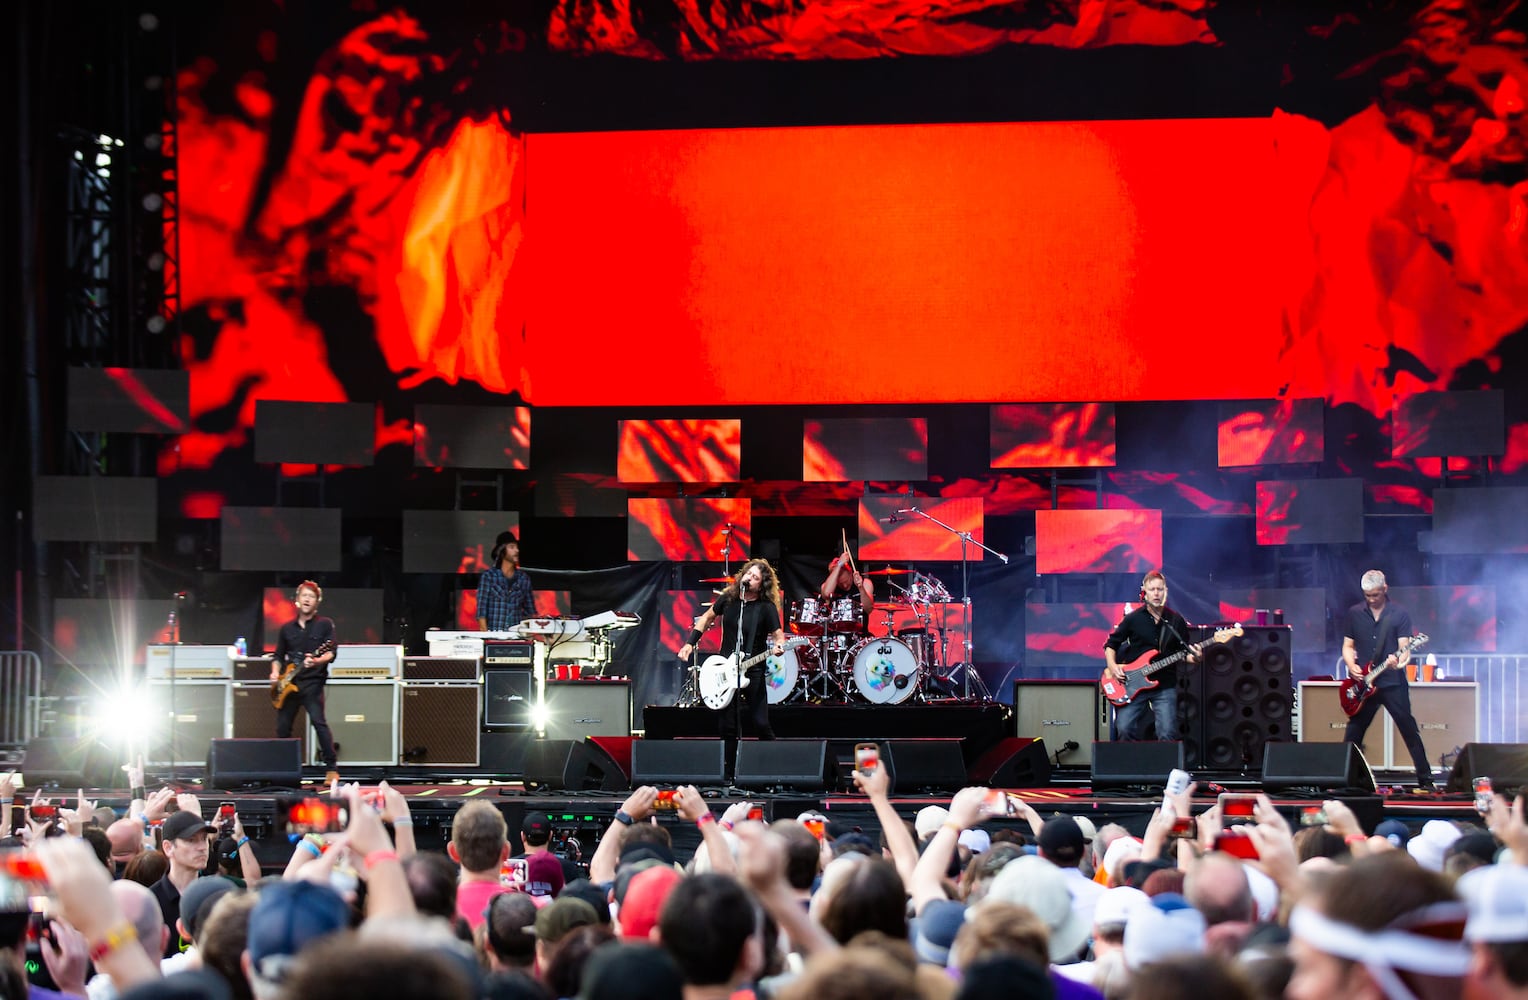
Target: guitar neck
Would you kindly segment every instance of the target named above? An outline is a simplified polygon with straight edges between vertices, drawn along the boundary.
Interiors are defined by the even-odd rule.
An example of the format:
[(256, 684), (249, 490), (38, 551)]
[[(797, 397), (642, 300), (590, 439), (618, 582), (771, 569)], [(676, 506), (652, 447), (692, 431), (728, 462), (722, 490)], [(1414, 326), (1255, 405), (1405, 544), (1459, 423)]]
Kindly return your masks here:
[(1160, 670), (1177, 663), (1188, 655), (1189, 650), (1181, 650), (1151, 662), (1143, 668), (1143, 672), (1147, 677)]

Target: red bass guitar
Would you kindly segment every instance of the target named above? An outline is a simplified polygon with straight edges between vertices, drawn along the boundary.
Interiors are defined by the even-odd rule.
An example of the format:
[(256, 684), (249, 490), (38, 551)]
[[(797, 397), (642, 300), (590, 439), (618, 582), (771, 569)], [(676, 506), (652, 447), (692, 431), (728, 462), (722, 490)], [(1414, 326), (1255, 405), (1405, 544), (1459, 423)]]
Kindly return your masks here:
[[(1185, 649), (1154, 660), (1158, 654), (1156, 650), (1148, 650), (1128, 664), (1121, 665), (1126, 674), (1123, 680), (1117, 679), (1106, 669), (1099, 684), (1105, 698), (1118, 707), (1126, 706), (1142, 693), (1158, 687), (1160, 683), (1152, 679), (1153, 674), (1186, 658), (1191, 652)], [(1244, 634), (1242, 626), (1238, 624), (1232, 627), (1218, 630), (1203, 645), (1228, 642), (1231, 638)]]

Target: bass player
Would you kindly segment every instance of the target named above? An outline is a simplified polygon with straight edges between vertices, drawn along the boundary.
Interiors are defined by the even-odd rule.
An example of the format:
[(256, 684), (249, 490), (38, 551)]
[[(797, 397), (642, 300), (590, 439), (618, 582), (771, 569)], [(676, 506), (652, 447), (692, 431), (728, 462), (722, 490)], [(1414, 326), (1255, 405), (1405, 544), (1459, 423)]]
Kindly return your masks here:
[[(1389, 601), (1386, 578), (1380, 570), (1369, 570), (1361, 576), (1362, 601), (1351, 607), (1346, 618), (1342, 654), (1349, 677), (1362, 678), (1370, 666), (1377, 667), (1392, 657), (1403, 657), (1411, 643), (1413, 632), (1411, 617), (1403, 608)], [(1419, 792), (1436, 791), (1425, 748), (1411, 710), (1408, 683), (1402, 670), (1387, 669), (1374, 680), (1374, 692), (1347, 723), (1344, 740), (1360, 747), (1368, 728), (1383, 704), (1413, 759)]]
[[(688, 661), (704, 633), (719, 617), (722, 623), (721, 655), (746, 658), (768, 650), (777, 657), (784, 654), (785, 644), (778, 578), (769, 563), (762, 559), (753, 559), (744, 564), (733, 579), (697, 621), (686, 642), (678, 651), (679, 658)], [(728, 766), (733, 765), (742, 709), (739, 702), (745, 702), (749, 727), (760, 740), (775, 739), (768, 715), (767, 664), (762, 660), (747, 671), (747, 685), (735, 694), (730, 704), (719, 712), (719, 730), (727, 745)]]
[(283, 667), (290, 664), (298, 669), (292, 679), (297, 689), (282, 702), (276, 716), (276, 737), (290, 739), (298, 708), (305, 708), (319, 742), (319, 749), (327, 769), (326, 784), (338, 783), (337, 757), (324, 709), (327, 667), (336, 657), (335, 630), (332, 619), (316, 615), (322, 599), (322, 589), (312, 580), (303, 580), (293, 596), (298, 616), (281, 627), (276, 643), (270, 676), (273, 685), (280, 680)]
[[(1106, 641), (1104, 651), (1107, 671), (1120, 681), (1125, 679), (1124, 665), (1152, 650), (1160, 654), (1169, 654), (1188, 649), (1187, 663), (1199, 662), (1200, 645), (1187, 642), (1189, 625), (1182, 615), (1167, 606), (1168, 587), (1164, 576), (1158, 569), (1145, 574), (1140, 593), (1142, 605), (1124, 615)], [(1152, 738), (1150, 722), (1155, 721), (1155, 739), (1169, 741), (1178, 739), (1177, 706), (1177, 669), (1175, 665), (1162, 670), (1153, 677), (1157, 686), (1141, 692), (1130, 704), (1116, 708), (1115, 727), (1120, 741), (1139, 741)]]

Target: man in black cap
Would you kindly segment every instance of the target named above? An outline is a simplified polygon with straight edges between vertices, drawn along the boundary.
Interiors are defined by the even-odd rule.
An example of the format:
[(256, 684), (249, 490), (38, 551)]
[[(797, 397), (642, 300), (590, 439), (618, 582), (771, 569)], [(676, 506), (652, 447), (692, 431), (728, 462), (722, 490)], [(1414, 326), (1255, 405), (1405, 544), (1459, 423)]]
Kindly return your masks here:
[(1038, 835), (1039, 855), (1060, 869), (1072, 899), (1073, 910), (1088, 928), (1093, 926), (1093, 914), (1098, 899), (1106, 888), (1083, 875), (1079, 867), (1086, 853), (1086, 838), (1080, 825), (1070, 816), (1056, 815), (1044, 823)]
[(550, 847), (552, 828), (550, 817), (544, 813), (528, 813), (522, 822), (522, 830), (521, 834), (523, 853), (515, 857), (528, 860), (532, 854), (543, 853), (552, 855), (558, 862), (562, 868), (564, 884), (587, 877), (587, 873), (577, 863), (552, 853)]
[(478, 627), (481, 631), (504, 632), (512, 629), (535, 614), (534, 594), (530, 578), (520, 567), (518, 538), (513, 531), (504, 531), (498, 535), (490, 557), (491, 566), (481, 574), (477, 594)]
[(170, 931), (163, 958), (179, 954), (185, 943), (176, 929), (180, 917), (182, 893), (200, 876), (208, 861), (210, 836), (217, 828), (203, 820), (198, 811), (182, 810), (170, 815), (161, 826), (161, 848), (169, 861), (169, 871), (149, 888), (159, 902), (165, 925)]

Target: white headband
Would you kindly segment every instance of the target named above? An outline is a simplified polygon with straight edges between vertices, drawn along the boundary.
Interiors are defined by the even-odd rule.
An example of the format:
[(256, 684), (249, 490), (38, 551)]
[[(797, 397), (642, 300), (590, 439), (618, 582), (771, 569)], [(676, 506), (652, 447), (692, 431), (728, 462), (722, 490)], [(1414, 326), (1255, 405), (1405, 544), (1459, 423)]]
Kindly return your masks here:
[[(1307, 906), (1297, 906), (1291, 914), (1290, 931), (1319, 951), (1360, 963), (1373, 972), (1395, 969), (1446, 977), (1462, 976), (1468, 971), (1472, 953), (1462, 939), (1450, 940), (1401, 929), (1387, 929), (1369, 932), (1335, 920)], [(1459, 903), (1441, 903), (1419, 909), (1408, 916), (1412, 925), (1458, 921), (1461, 928), (1468, 911)], [(1400, 985), (1392, 975), (1377, 975), (1377, 979)]]

